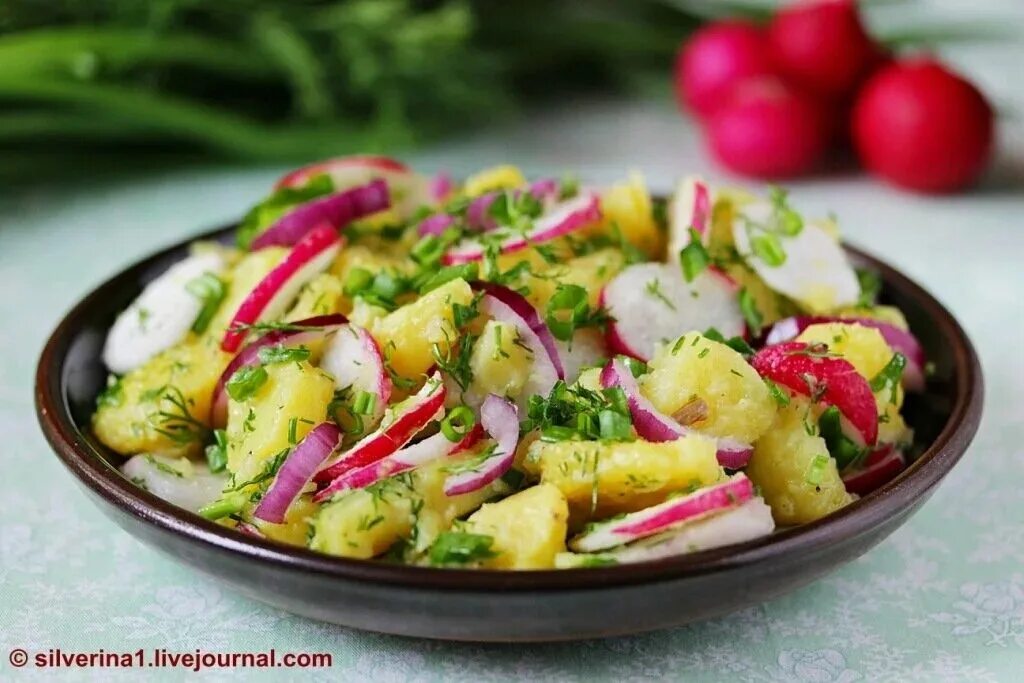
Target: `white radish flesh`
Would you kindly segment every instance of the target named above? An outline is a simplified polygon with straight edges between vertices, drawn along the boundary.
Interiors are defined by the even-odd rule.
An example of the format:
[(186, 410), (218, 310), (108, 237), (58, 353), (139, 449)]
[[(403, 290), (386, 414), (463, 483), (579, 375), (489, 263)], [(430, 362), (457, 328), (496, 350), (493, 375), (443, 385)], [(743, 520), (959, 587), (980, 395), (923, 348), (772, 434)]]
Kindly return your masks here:
[(186, 459), (169, 457), (158, 455), (140, 454), (132, 457), (121, 466), (121, 471), (125, 477), (162, 499), (177, 506), (194, 512), (219, 499), (228, 479), (227, 474), (212, 474), (205, 464), (194, 463)]

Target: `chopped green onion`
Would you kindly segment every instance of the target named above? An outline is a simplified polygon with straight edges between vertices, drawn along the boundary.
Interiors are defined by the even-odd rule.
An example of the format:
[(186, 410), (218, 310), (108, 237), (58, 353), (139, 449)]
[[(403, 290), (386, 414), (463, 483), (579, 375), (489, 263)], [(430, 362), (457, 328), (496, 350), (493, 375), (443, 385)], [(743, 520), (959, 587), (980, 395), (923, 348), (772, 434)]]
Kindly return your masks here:
[(477, 263), (471, 262), (442, 268), (435, 273), (424, 282), (420, 286), (418, 290), (420, 294), (424, 294), (445, 284), (453, 280), (461, 278), (467, 281), (477, 280), (479, 276), (479, 267)]
[(447, 439), (452, 442), (458, 442), (472, 430), (476, 423), (476, 419), (472, 411), (468, 406), (461, 405), (448, 412), (445, 418), (440, 422), (440, 429)]
[(649, 371), (649, 367), (644, 361), (628, 356), (619, 356), (623, 361), (634, 377), (637, 378), (645, 374)]
[(447, 531), (441, 533), (430, 547), (429, 554), (431, 563), (436, 565), (455, 564), (466, 564), (479, 560), (493, 557), (497, 554), (491, 549), (494, 541), (493, 536), (457, 531)]
[(198, 514), (209, 520), (217, 520), (227, 516), (239, 513), (248, 501), (248, 496), (243, 494), (237, 494), (224, 497), (199, 509)]
[(779, 387), (775, 382), (764, 377), (763, 380), (768, 389), (770, 394), (777, 404), (778, 405), (783, 407), (789, 405), (790, 399), (788, 392)]
[(805, 480), (807, 484), (816, 487), (820, 485), (824, 477), (825, 471), (831, 459), (826, 455), (816, 455), (811, 462), (805, 475)]
[(840, 411), (834, 406), (829, 406), (819, 417), (818, 425), (820, 434), (825, 441), (830, 454), (836, 461), (838, 469), (842, 470), (863, 457), (865, 451), (842, 432)]
[(621, 440), (630, 438), (632, 431), (632, 425), (628, 417), (618, 412), (608, 409), (604, 409), (598, 414), (599, 430), (600, 438), (605, 439), (610, 439)]
[(214, 274), (208, 272), (188, 282), (185, 286), (186, 290), (201, 302), (201, 309), (191, 328), (195, 334), (203, 334), (207, 329), (225, 297), (227, 291), (225, 283)]
[(763, 317), (756, 304), (752, 295), (746, 287), (740, 289), (738, 296), (738, 302), (747, 325), (752, 335), (756, 336), (760, 334), (763, 324)]
[(268, 379), (268, 373), (264, 367), (258, 365), (244, 367), (235, 372), (226, 384), (226, 390), (231, 399), (240, 402), (245, 401), (256, 393)]
[(386, 271), (382, 271), (377, 273), (373, 280), (371, 291), (378, 297), (387, 301), (393, 301), (403, 290), (402, 284), (399, 278), (393, 274)]
[(360, 267), (356, 267), (351, 269), (348, 273), (343, 288), (344, 295), (351, 297), (363, 293), (373, 285), (374, 277), (370, 271)]
[(433, 264), (439, 262), (446, 248), (445, 244), (437, 235), (426, 235), (412, 247), (410, 254), (413, 260), (420, 264), (424, 265)]
[(218, 429), (213, 432), (215, 443), (207, 446), (205, 450), (205, 454), (208, 466), (211, 472), (216, 473), (222, 472), (226, 469), (227, 461), (227, 450), (228, 444), (226, 430)]
[(788, 207), (778, 210), (777, 217), (777, 229), (783, 234), (790, 236), (796, 236), (801, 232), (804, 226), (803, 218), (793, 209)]
[(781, 241), (776, 234), (764, 232), (751, 237), (750, 244), (753, 253), (762, 261), (770, 267), (777, 267), (783, 265), (786, 260), (786, 254), (782, 246)]
[(568, 285), (560, 284), (546, 306), (545, 321), (554, 336), (563, 341), (568, 341), (572, 339), (576, 327), (587, 318), (589, 311), (588, 297), (585, 289), (577, 285)]
[(557, 442), (571, 440), (576, 436), (576, 431), (572, 428), (554, 425), (543, 428), (540, 439), (546, 442)]
[(372, 415), (375, 409), (377, 397), (373, 394), (364, 390), (359, 390), (353, 401), (352, 412), (357, 415)]
[(687, 282), (691, 282), (710, 265), (711, 259), (701, 240), (701, 236), (695, 229), (689, 228), (690, 242), (679, 252), (680, 263), (684, 277)]
[(900, 384), (903, 373), (906, 367), (907, 361), (906, 357), (899, 353), (895, 353), (889, 361), (870, 381), (870, 386), (873, 392), (877, 393), (888, 387), (890, 388), (890, 398), (892, 403), (895, 403), (898, 395), (897, 389)]

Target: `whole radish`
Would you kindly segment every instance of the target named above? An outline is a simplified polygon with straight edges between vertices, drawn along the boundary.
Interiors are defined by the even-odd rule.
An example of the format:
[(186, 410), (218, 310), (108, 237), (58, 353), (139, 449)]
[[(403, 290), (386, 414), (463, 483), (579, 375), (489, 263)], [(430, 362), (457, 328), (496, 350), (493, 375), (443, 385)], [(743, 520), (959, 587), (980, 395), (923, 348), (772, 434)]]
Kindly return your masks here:
[(702, 117), (708, 116), (722, 101), (733, 86), (738, 82), (748, 78), (766, 75), (772, 72), (767, 41), (763, 31), (755, 25), (745, 21), (733, 20), (712, 23), (698, 30), (683, 46), (678, 54), (675, 66), (675, 82), (677, 97), (681, 107), (687, 108)]
[(882, 52), (864, 29), (855, 0), (803, 0), (778, 11), (769, 25), (767, 34), (771, 58), (783, 76), (807, 90), (829, 98), (840, 99), (850, 94), (879, 60)]
[(810, 172), (819, 164), (828, 148), (832, 128), (830, 108), (818, 99), (774, 77), (762, 77), (737, 84), (708, 122), (707, 135), (711, 150), (720, 163), (737, 173), (767, 179), (790, 177)]
[(914, 190), (934, 193), (949, 192), (964, 188), (976, 180), (985, 167), (991, 153), (993, 133), (993, 110), (981, 92), (972, 84), (934, 60), (928, 58), (890, 64), (872, 77), (865, 85), (854, 106), (852, 131), (855, 147), (862, 162), (870, 170), (897, 185)]

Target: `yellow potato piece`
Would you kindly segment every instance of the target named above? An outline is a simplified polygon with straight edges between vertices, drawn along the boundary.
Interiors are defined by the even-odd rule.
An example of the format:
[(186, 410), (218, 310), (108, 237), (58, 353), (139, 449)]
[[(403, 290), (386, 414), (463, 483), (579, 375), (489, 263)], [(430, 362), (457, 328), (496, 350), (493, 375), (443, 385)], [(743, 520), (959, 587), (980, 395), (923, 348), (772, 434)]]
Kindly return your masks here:
[[(291, 446), (290, 437), (293, 432), (297, 443), (314, 427), (326, 419), (327, 407), (333, 397), (334, 381), (329, 375), (306, 362), (289, 362), (265, 366), (268, 376), (266, 381), (253, 396), (242, 402), (229, 400), (227, 432), (228, 442), (228, 470), (233, 474), (236, 485), (248, 481), (259, 474), (271, 458)], [(294, 433), (291, 425), (294, 419)]]
[(339, 313), (342, 295), (342, 283), (338, 278), (330, 274), (325, 273), (316, 277), (302, 289), (297, 300), (285, 317), (286, 321), (296, 321), (311, 317)]
[(475, 197), (494, 190), (511, 189), (524, 186), (527, 182), (521, 171), (517, 167), (510, 165), (501, 165), (483, 170), (469, 177), (465, 182), (463, 189), (464, 194), (469, 197)]
[(618, 513), (638, 510), (663, 501), (671, 493), (714, 482), (722, 475), (717, 461), (715, 439), (697, 434), (692, 434), (673, 442), (653, 443), (644, 441), (624, 442), (574, 441), (547, 442), (537, 441), (530, 447), (526, 460), (539, 471), (541, 482), (554, 485), (567, 497), (574, 525), (592, 518), (604, 518)]
[(601, 292), (604, 286), (620, 272), (625, 265), (625, 258), (621, 250), (608, 247), (586, 255), (570, 259), (563, 263), (548, 264), (536, 270), (538, 277), (527, 276), (524, 283), (529, 289), (528, 300), (536, 307), (543, 312), (559, 284), (581, 286), (587, 291), (589, 304), (594, 307), (598, 305)]
[(107, 398), (101, 400), (92, 420), (93, 431), (101, 442), (122, 455), (151, 452), (173, 455), (193, 455), (199, 452), (208, 422), (212, 392), (230, 357), (219, 350), (218, 341), (211, 337), (187, 341), (159, 354), (123, 377), (117, 388), (107, 393)]
[[(846, 491), (834, 461), (829, 455), (825, 442), (821, 437), (809, 434), (808, 422), (813, 425), (816, 421), (807, 400), (794, 397), (789, 405), (781, 408), (773, 425), (757, 442), (746, 473), (759, 488), (765, 500), (772, 509), (773, 516), (779, 524), (788, 525), (811, 522), (839, 509), (851, 502), (852, 498)], [(824, 457), (824, 466), (818, 469), (813, 465), (818, 457)]]
[(659, 259), (665, 248), (666, 237), (655, 220), (653, 210), (653, 202), (642, 173), (633, 171), (625, 182), (613, 185), (601, 194), (602, 227), (609, 231), (617, 227), (621, 232), (624, 238), (654, 259)]
[(393, 369), (400, 375), (407, 378), (415, 378), (423, 374), (436, 363), (434, 355), (435, 346), (441, 355), (447, 354), (451, 344), (455, 342), (458, 334), (454, 324), (453, 304), (469, 305), (473, 297), (472, 291), (466, 280), (456, 279), (428, 293), (416, 300), (375, 321), (370, 331)]
[(297, 546), (305, 547), (307, 543), (310, 525), (310, 520), (316, 512), (319, 506), (313, 503), (310, 495), (302, 495), (291, 504), (286, 513), (284, 523), (278, 524), (264, 521), (257, 518), (252, 518), (251, 522), (268, 538), (284, 543)]
[(469, 389), (481, 402), (490, 393), (515, 399), (519, 397), (528, 378), (533, 362), (533, 354), (521, 344), (517, 344), (518, 332), (514, 326), (491, 319), (486, 324), (480, 336), (474, 344), (470, 357), (470, 365), (473, 379)]
[(242, 302), (264, 277), (272, 271), (283, 259), (288, 252), (287, 248), (274, 246), (252, 252), (243, 257), (233, 269), (226, 275), (227, 295), (207, 329), (206, 335), (220, 339)]
[(498, 554), (481, 562), (484, 567), (500, 569), (542, 569), (553, 568), (556, 554), (565, 551), (565, 540), (567, 532), (568, 510), (566, 499), (558, 488), (550, 484), (541, 484), (515, 494), (496, 503), (486, 504), (468, 518), (464, 531), (491, 536), (494, 541), (491, 549)]
[(706, 417), (690, 424), (694, 429), (718, 437), (728, 437), (751, 444), (768, 429), (775, 417), (776, 405), (762, 379), (740, 354), (726, 345), (709, 339), (692, 331), (671, 344), (666, 344), (659, 348), (650, 364), (651, 371), (641, 378), (641, 391), (663, 414), (672, 415), (700, 400), (706, 407)]

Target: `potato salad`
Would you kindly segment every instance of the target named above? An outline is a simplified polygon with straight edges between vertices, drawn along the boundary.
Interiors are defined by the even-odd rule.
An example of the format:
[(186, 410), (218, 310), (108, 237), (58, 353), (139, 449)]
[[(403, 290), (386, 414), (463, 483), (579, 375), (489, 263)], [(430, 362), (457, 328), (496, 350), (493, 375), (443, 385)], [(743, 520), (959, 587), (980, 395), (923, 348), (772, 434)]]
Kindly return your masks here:
[(607, 188), (587, 188), (572, 177), (528, 180), (515, 166), (499, 165), (458, 181), (445, 174), (423, 175), (391, 158), (360, 156), (328, 160), (287, 174), (244, 218), (230, 241), (195, 242), (186, 256), (146, 284), (135, 301), (112, 322), (102, 354), (111, 374), (91, 422), (95, 437), (121, 457), (124, 476), (163, 499), (250, 536), (343, 557), (425, 566), (509, 570), (592, 567), (648, 561), (759, 539), (779, 528), (821, 519), (900, 475), (913, 436), (900, 413), (905, 393), (924, 387), (926, 359), (899, 309), (877, 304), (878, 276), (853, 267), (840, 245), (835, 219), (804, 216), (780, 188), (757, 196), (684, 177), (668, 198), (652, 196), (638, 172)]

